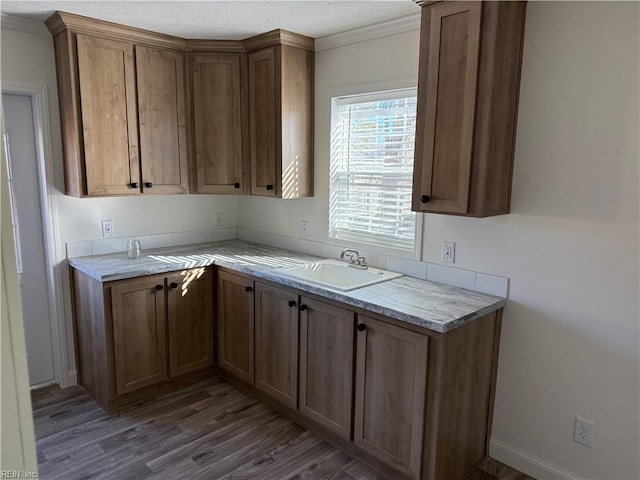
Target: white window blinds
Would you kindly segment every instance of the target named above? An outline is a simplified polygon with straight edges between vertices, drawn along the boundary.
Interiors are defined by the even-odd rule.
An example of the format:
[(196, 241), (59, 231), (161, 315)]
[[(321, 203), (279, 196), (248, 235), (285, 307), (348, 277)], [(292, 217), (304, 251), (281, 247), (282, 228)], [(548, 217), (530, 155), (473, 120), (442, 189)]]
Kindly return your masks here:
[(381, 93), (334, 98), (332, 106), (332, 128), (331, 133), (329, 232), (330, 238), (385, 247), (407, 252), (415, 252), (416, 236), (416, 213), (411, 211), (411, 202), (416, 113), (416, 89), (409, 89)]

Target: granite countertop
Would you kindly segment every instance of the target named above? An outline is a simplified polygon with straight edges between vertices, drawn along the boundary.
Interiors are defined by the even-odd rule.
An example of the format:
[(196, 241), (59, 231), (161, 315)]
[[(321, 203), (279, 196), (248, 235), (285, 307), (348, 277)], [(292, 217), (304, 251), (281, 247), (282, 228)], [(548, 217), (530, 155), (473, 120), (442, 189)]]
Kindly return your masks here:
[(503, 298), (415, 278), (404, 276), (377, 284), (345, 292), (333, 290), (278, 274), (274, 270), (316, 262), (320, 258), (295, 252), (239, 240), (229, 240), (220, 242), (164, 248), (146, 251), (137, 259), (128, 259), (125, 253), (69, 258), (69, 265), (101, 282), (106, 282), (147, 275), (176, 271), (191, 268), (216, 265), (284, 285), (439, 332), (447, 332), (468, 322), (503, 307), (506, 302)]

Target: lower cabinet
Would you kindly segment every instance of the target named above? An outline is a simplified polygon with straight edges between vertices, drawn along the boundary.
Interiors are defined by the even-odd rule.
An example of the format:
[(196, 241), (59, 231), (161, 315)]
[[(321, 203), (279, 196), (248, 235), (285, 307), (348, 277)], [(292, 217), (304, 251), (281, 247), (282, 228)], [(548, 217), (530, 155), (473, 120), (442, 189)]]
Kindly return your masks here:
[(115, 370), (116, 392), (118, 396), (164, 380), (168, 377), (166, 338), (167, 334), (165, 312), (165, 302), (164, 279), (153, 276), (117, 284), (111, 288), (111, 299), (113, 322), (113, 335)]
[(172, 389), (174, 382), (188, 382), (189, 374), (210, 374), (214, 356), (213, 333), (213, 272), (207, 268), (197, 268), (164, 275), (153, 275), (103, 283), (72, 268), (74, 316), (79, 383), (109, 412), (132, 402), (143, 400)]
[(218, 310), (217, 321), (218, 343), (218, 366), (249, 384), (254, 384), (254, 304), (253, 281), (244, 277), (221, 271), (218, 274)]
[(213, 365), (213, 317), (213, 270), (199, 268), (167, 276), (167, 314), (169, 354), (169, 375), (173, 377), (195, 371)]
[(293, 409), (297, 409), (298, 387), (298, 297), (296, 293), (287, 290), (266, 285), (256, 282), (255, 289), (255, 385), (282, 404)]
[(354, 428), (354, 442), (358, 447), (413, 477), (419, 477), (421, 468), (427, 369), (428, 365), (428, 336), (424, 335), (360, 315), (358, 320)]
[(301, 414), (311, 419), (346, 440), (351, 440), (352, 430), (353, 378), (355, 315), (352, 311), (309, 298), (300, 297), (300, 371), (299, 410)]
[(412, 325), (404, 326), (398, 321), (329, 300), (325, 301), (292, 289), (219, 270), (218, 277), (218, 303), (219, 367), (265, 393), (297, 421), (314, 429), (356, 457), (393, 479), (463, 479), (487, 453), (491, 426), (501, 319), (501, 311), (493, 312), (446, 333), (439, 333)]

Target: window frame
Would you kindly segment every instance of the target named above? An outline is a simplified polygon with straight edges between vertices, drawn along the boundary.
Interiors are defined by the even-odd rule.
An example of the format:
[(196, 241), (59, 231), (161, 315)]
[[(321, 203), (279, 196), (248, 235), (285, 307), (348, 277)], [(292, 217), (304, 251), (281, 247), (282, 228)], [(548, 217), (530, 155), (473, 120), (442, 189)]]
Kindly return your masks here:
[(325, 104), (328, 108), (328, 122), (326, 122), (327, 131), (325, 136), (326, 155), (327, 161), (325, 170), (327, 186), (325, 205), (326, 213), (324, 233), (324, 240), (327, 244), (339, 247), (352, 247), (362, 251), (411, 259), (420, 260), (422, 252), (422, 245), (424, 218), (424, 214), (416, 211), (414, 244), (412, 250), (399, 249), (387, 246), (383, 246), (356, 240), (336, 238), (330, 236), (330, 201), (331, 176), (330, 172), (331, 166), (331, 135), (336, 113), (335, 108), (339, 99), (354, 97), (354, 104), (358, 96), (371, 95), (378, 95), (382, 98), (393, 98), (393, 94), (400, 94), (404, 91), (413, 90), (418, 91), (414, 80), (407, 79), (391, 82), (363, 84), (340, 88), (329, 89)]

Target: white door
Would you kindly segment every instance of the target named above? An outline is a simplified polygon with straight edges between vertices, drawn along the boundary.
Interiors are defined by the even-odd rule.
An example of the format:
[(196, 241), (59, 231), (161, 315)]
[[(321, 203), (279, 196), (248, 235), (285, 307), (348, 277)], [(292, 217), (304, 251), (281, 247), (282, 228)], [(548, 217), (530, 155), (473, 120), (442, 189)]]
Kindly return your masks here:
[(39, 187), (32, 101), (29, 96), (6, 94), (2, 94), (2, 106), (4, 118), (4, 131), (9, 177), (9, 193), (11, 198), (17, 255), (18, 269), (20, 280), (30, 385), (35, 385), (54, 380), (53, 351), (49, 308), (44, 237)]

